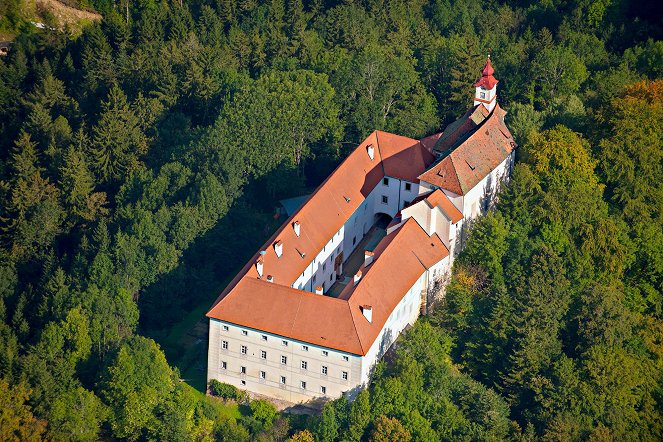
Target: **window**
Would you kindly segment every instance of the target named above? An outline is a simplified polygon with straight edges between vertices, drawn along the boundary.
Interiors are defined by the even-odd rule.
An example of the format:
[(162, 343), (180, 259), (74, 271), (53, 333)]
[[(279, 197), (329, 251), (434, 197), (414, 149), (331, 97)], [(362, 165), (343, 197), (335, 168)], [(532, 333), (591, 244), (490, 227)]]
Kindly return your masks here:
[(322, 270), (323, 268), (323, 272), (326, 271), (326, 263), (327, 262), (323, 263)]
[(248, 331), (244, 330), (242, 330), (242, 334), (243, 336), (247, 336), (248, 335)]
[(385, 177), (384, 179), (383, 177), (383, 185), (388, 186), (389, 184), (389, 178)]
[(286, 377), (284, 376), (280, 376), (280, 384), (284, 384), (285, 386), (286, 382)]
[(333, 281), (333, 274), (330, 274), (330, 279), (328, 280)]
[(301, 389), (304, 390), (306, 389), (306, 383), (305, 381), (301, 381), (300, 384)]
[(320, 389), (320, 393), (324, 395), (325, 393), (326, 395), (326, 388), (325, 386), (321, 386)]
[(265, 335), (262, 335), (261, 337), (262, 341), (267, 341), (268, 339), (269, 338)]
[(288, 346), (288, 341), (284, 340), (282, 340), (282, 345), (284, 346)]
[(405, 200), (404, 199), (403, 206), (406, 207), (411, 203), (409, 201)]
[(306, 345), (302, 345), (302, 350), (304, 351), (308, 351), (309, 349), (310, 348)]
[(247, 353), (247, 347), (243, 345), (241, 347), (241, 354), (246, 355)]
[(263, 350), (261, 352), (261, 359), (266, 359), (267, 357), (267, 352)]
[(342, 374), (342, 379), (344, 380), (348, 380), (348, 373), (347, 371), (343, 371)]
[(307, 361), (301, 361), (301, 369), (306, 370), (307, 370)]
[(407, 191), (411, 191), (411, 183), (405, 183), (405, 190)]
[(353, 247), (356, 243), (356, 237), (357, 236), (353, 237)]
[(287, 364), (287, 356), (281, 356), (281, 364)]
[(317, 274), (314, 274), (312, 280), (313, 283), (315, 283), (317, 279)]
[(230, 328), (226, 325), (223, 325), (223, 331), (228, 331), (229, 329)]
[(388, 204), (388, 196), (382, 195), (382, 203), (384, 204)]
[(227, 368), (227, 362), (223, 361), (221, 363), (221, 369), (226, 370)]
[(322, 355), (326, 357), (329, 354), (328, 351), (324, 350), (322, 350)]
[(241, 380), (241, 384), (242, 386), (246, 386), (246, 381), (245, 380)]
[(485, 96), (485, 92), (480, 92), (480, 97), (481, 99), (485, 99), (486, 98)]
[(228, 341), (222, 341), (222, 349), (227, 350), (228, 348)]
[(327, 375), (328, 373), (328, 367), (323, 365), (321, 368), (321, 372), (323, 375)]
[(344, 355), (343, 358), (344, 361), (348, 361), (349, 359), (349, 357)]
[(240, 373), (242, 374), (246, 374), (246, 368), (245, 366), (241, 366), (240, 369)]
[(264, 371), (260, 371), (259, 375), (260, 379), (266, 379), (266, 372)]

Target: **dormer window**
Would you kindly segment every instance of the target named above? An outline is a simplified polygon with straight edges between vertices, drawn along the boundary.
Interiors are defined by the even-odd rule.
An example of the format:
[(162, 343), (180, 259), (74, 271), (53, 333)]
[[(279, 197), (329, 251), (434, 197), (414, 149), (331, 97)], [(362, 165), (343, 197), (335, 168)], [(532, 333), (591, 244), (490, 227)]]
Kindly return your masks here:
[(274, 245), (274, 249), (277, 256), (278, 257), (280, 258), (282, 256), (283, 252), (283, 245), (282, 241), (278, 240)]

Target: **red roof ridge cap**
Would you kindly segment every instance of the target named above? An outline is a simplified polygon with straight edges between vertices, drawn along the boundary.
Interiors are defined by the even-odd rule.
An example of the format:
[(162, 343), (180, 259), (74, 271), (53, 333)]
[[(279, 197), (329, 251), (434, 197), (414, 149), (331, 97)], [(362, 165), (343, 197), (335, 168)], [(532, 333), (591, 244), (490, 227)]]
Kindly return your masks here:
[(364, 346), (360, 335), (357, 329), (357, 325), (356, 324), (354, 315), (352, 313), (352, 306), (351, 306), (349, 301), (352, 296), (352, 293), (349, 298), (346, 300), (344, 300), (348, 308), (348, 312), (352, 321), (353, 328), (358, 342), (359, 342), (359, 346), (363, 355), (367, 354), (368, 351), (364, 349)]

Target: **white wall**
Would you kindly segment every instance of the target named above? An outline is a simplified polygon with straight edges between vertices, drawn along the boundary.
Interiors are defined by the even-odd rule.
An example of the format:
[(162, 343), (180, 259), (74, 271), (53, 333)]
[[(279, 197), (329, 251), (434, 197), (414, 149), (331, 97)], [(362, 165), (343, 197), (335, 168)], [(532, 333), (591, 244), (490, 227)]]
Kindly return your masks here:
[(423, 272), (412, 287), (408, 291), (393, 311), (386, 322), (385, 325), (367, 353), (361, 360), (361, 372), (360, 385), (367, 385), (370, 379), (370, 375), (374, 366), (389, 348), (407, 325), (412, 324), (416, 321), (420, 313), (421, 297), (426, 277), (427, 272)]
[[(361, 381), (361, 357), (356, 355), (314, 345), (214, 319), (209, 321), (208, 380), (215, 379), (235, 386), (239, 388), (296, 403), (318, 397), (335, 398), (357, 386)], [(300, 381), (306, 381), (306, 390), (301, 390)], [(241, 345), (247, 347), (247, 354), (241, 354)], [(287, 356), (287, 364), (281, 364), (281, 356)], [(280, 376), (286, 376), (286, 384), (280, 384)], [(301, 361), (306, 361), (307, 367), (304, 371), (301, 367)], [(260, 351), (267, 351), (266, 359), (262, 359)], [(322, 374), (322, 366), (327, 366), (327, 375)], [(326, 395), (321, 394), (321, 386), (326, 386)], [(260, 378), (260, 371), (265, 371), (265, 380)], [(348, 372), (348, 380), (343, 380), (343, 372)], [(228, 342), (228, 349), (223, 349), (223, 341)], [(241, 366), (246, 367), (246, 374), (241, 373)], [(226, 369), (222, 368), (222, 362), (226, 362)], [(303, 345), (308, 346), (308, 352), (303, 349)], [(263, 340), (262, 336), (267, 336), (267, 341)], [(283, 345), (281, 341), (286, 341), (288, 345)], [(324, 356), (323, 351), (327, 351), (328, 355)], [(246, 336), (241, 331), (247, 331)]]
[[(464, 216), (465, 220), (471, 220), (485, 213), (487, 209), (493, 206), (496, 201), (496, 196), (503, 181), (507, 180), (510, 174), (512, 168), (515, 152), (512, 152), (508, 157), (489, 174), (485, 177), (464, 196), (462, 209), (460, 209)], [(490, 195), (490, 200), (484, 201), (486, 195)]]
[[(343, 261), (347, 260), (368, 231), (374, 225), (376, 213), (384, 213), (393, 217), (403, 208), (405, 204), (410, 202), (420, 193), (418, 184), (390, 177), (385, 177), (387, 181), (381, 180), (360, 205), (341, 228), (333, 236), (292, 285), (293, 288), (315, 292), (315, 287), (324, 284), (325, 292), (336, 280), (336, 274), (334, 270), (334, 258), (343, 252)], [(387, 202), (383, 203), (383, 196), (387, 198)]]

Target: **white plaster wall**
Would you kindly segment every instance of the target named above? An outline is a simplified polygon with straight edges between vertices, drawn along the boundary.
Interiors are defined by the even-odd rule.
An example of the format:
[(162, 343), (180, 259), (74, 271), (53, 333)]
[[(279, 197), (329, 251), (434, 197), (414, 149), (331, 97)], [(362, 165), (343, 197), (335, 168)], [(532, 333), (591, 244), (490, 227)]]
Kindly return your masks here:
[[(217, 320), (209, 319), (208, 380), (215, 379), (243, 389), (296, 403), (318, 397), (335, 398), (359, 385), (361, 381), (361, 357), (356, 355), (318, 346)], [(242, 345), (246, 346), (247, 354), (243, 355), (240, 350)], [(228, 350), (222, 348), (222, 341), (228, 341)], [(281, 364), (281, 356), (287, 356), (287, 364)], [(280, 376), (286, 376), (286, 384), (280, 384)], [(307, 369), (302, 370), (301, 361), (307, 361)], [(300, 381), (306, 381), (306, 390), (301, 389)], [(348, 380), (342, 380), (343, 371), (348, 373)], [(322, 366), (327, 366), (327, 375), (322, 374)], [(321, 386), (326, 386), (326, 395), (321, 394)], [(266, 359), (262, 359), (261, 351), (267, 351)], [(260, 371), (265, 371), (265, 379), (260, 379)], [(246, 374), (241, 374), (241, 366), (246, 367)], [(222, 369), (222, 362), (226, 362), (226, 368)], [(328, 351), (328, 356), (323, 355), (323, 351)], [(262, 336), (267, 336), (267, 341), (263, 340)], [(304, 345), (308, 346), (308, 351), (304, 350)], [(281, 344), (285, 339), (287, 346)], [(224, 330), (225, 325), (229, 330)]]
[(370, 375), (374, 366), (384, 354), (408, 324), (414, 324), (420, 313), (421, 293), (426, 276), (424, 272), (407, 292), (389, 317), (377, 338), (365, 356), (361, 360), (361, 385), (367, 385), (370, 379)]
[(464, 196), (462, 209), (460, 209), (466, 220), (471, 220), (484, 213), (485, 213), (485, 204), (482, 200), (487, 193), (491, 193), (492, 197), (487, 206), (491, 208), (495, 201), (495, 197), (503, 180), (508, 179), (512, 165), (514, 153), (512, 153), (499, 165), (489, 174), (485, 177)]
[[(329, 241), (315, 257), (304, 271), (291, 286), (295, 288), (315, 292), (315, 287), (324, 284), (325, 292), (336, 280), (336, 274), (334, 270), (334, 258), (343, 252), (343, 261), (347, 259), (374, 223), (376, 214), (383, 213), (393, 217), (403, 208), (404, 204), (412, 201), (419, 194), (419, 186), (414, 183), (386, 176), (388, 183), (385, 185), (382, 179), (350, 217), (339, 231), (335, 233)], [(387, 196), (387, 204), (383, 203), (382, 196)], [(406, 184), (410, 185), (410, 190), (406, 190)]]

